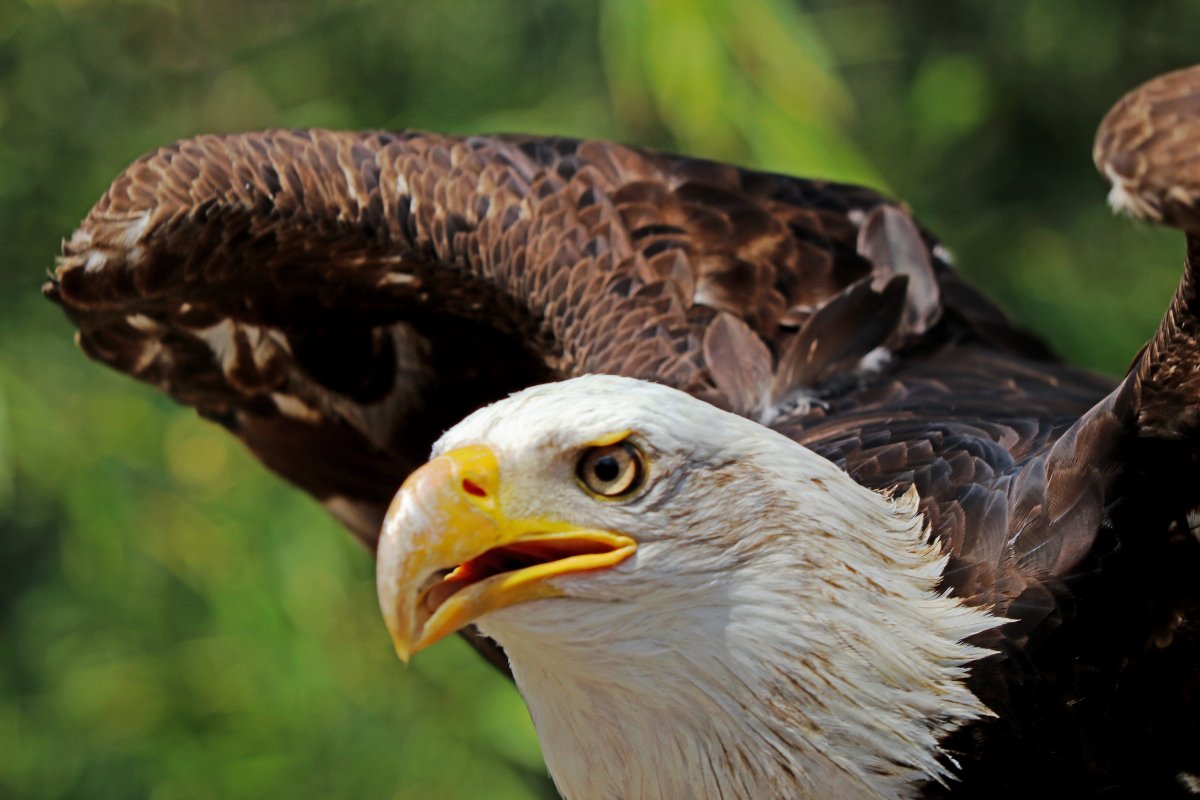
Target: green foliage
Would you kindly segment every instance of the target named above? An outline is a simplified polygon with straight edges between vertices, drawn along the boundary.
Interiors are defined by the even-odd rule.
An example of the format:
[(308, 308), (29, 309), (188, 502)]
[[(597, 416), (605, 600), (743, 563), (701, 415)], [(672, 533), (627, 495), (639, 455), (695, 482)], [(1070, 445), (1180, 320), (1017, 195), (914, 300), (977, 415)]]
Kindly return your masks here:
[(950, 4), (932, 2), (732, 0), (576, 3), (524, 0), (399, 3), (388, 0), (0, 0), (0, 664), (0, 798), (518, 798), (545, 794), (533, 731), (517, 695), (457, 641), (439, 645), (403, 669), (391, 653), (375, 604), (371, 561), (312, 501), (268, 475), (226, 435), (146, 388), (87, 362), (72, 346), (70, 324), (36, 292), (59, 244), (119, 170), (144, 150), (196, 133), (275, 126), (420, 127), (456, 132), (519, 130), (608, 137), (781, 171), (871, 183), (904, 198), (958, 255), (962, 270), (1073, 359), (1116, 374), (1152, 330), (1178, 277), (1181, 237), (1111, 219), (1088, 155), (1095, 122), (1124, 89), (1192, 58), (1200, 8), (1182, 1), (1131, 4), (1116, 0)]

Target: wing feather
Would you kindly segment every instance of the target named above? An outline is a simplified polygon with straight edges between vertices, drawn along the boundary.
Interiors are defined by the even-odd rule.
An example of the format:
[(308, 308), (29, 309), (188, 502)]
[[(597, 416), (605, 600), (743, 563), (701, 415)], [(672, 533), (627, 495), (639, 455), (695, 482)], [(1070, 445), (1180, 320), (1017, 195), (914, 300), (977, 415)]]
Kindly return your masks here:
[[(798, 386), (818, 393), (851, 369), (834, 337), (862, 317), (872, 345), (894, 334), (891, 311), (876, 320), (865, 307), (839, 316), (843, 291), (880, 270), (857, 251), (858, 221), (887, 201), (864, 189), (785, 178), (597, 142), (519, 137), (454, 138), (422, 133), (299, 131), (198, 137), (150, 153), (122, 172), (68, 242), (49, 290), (80, 326), (80, 343), (89, 355), (151, 383), (227, 426), (273, 467), (323, 500), (358, 506), (362, 521), (379, 518), (392, 485), (423, 458), (433, 438), (467, 412), (527, 384), (588, 372), (612, 372), (663, 381), (723, 405), (759, 412), (763, 401)], [(818, 365), (797, 371), (798, 358), (781, 358), (791, 341), (811, 345), (835, 317), (838, 328), (817, 341)], [(362, 454), (364, 481), (324, 468), (334, 451)], [(938, 275), (952, 275), (911, 232), (907, 241)], [(356, 531), (370, 543), (375, 535), (367, 524)]]
[(996, 307), (957, 278), (907, 212), (867, 189), (777, 176), (595, 141), (315, 130), (198, 137), (148, 154), (120, 175), (67, 243), (49, 292), (76, 322), (87, 354), (163, 389), (233, 431), (271, 468), (316, 496), (371, 546), (395, 486), (424, 459), (434, 438), (472, 410), (526, 385), (589, 372), (607, 372), (663, 382), (770, 424), (846, 467), (859, 481), (885, 490), (915, 484), (934, 530), (953, 554), (956, 590), (988, 602), (1005, 602), (1024, 586), (1006, 526), (996, 521), (1016, 454), (1040, 452), (1112, 387), (1109, 383), (1056, 363), (1042, 344), (1010, 324)]

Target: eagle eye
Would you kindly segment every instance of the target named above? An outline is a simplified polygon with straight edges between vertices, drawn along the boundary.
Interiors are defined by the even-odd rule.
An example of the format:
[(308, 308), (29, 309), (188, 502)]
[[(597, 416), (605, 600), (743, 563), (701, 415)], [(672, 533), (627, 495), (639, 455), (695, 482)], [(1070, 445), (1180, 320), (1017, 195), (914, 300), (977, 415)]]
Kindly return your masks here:
[(646, 467), (645, 457), (641, 450), (628, 440), (615, 443), (592, 447), (584, 451), (577, 465), (577, 476), (582, 485), (592, 494), (607, 498), (617, 498), (631, 494), (641, 487), (645, 479)]

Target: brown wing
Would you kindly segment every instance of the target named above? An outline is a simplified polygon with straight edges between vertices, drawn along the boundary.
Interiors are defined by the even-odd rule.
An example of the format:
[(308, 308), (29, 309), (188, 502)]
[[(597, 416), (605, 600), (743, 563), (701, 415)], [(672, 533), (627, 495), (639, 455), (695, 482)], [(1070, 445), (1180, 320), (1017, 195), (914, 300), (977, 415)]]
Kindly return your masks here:
[(425, 457), (434, 438), (471, 410), (526, 385), (587, 372), (611, 372), (656, 380), (769, 422), (855, 394), (891, 368), (894, 354), (961, 341), (1026, 359), (1025, 370), (1056, 375), (1040, 344), (1009, 326), (994, 307), (959, 281), (904, 211), (865, 189), (785, 178), (597, 142), (513, 137), (452, 138), (428, 134), (273, 131), (184, 141), (143, 157), (120, 176), (68, 242), (49, 291), (78, 323), (87, 354), (155, 385), (232, 430), (270, 467), (315, 495), (370, 544), (396, 485)]
[[(1195, 522), (1200, 503), (1200, 226), (1200, 159), (1200, 67), (1165, 75), (1131, 92), (1107, 115), (1098, 132), (1094, 154), (1098, 168), (1114, 185), (1109, 201), (1120, 211), (1183, 229), (1189, 238), (1183, 279), (1157, 331), (1118, 386), (1072, 422), (1070, 414), (1015, 420), (1030, 427), (1007, 470), (990, 476), (983, 467), (1002, 463), (994, 455), (978, 458), (980, 437), (954, 433), (958, 444), (938, 449), (914, 478), (919, 486), (935, 472), (950, 475), (961, 496), (957, 503), (934, 502), (933, 520), (957, 514), (966, 522), (942, 524), (953, 553), (948, 580), (958, 592), (991, 598), (1012, 621), (990, 643), (1000, 653), (972, 670), (971, 685), (999, 716), (985, 730), (956, 732), (946, 743), (964, 768), (960, 775), (969, 795), (1008, 796), (1019, 794), (1098, 796), (1119, 792), (1162, 797), (1182, 795), (1200, 769), (1200, 644), (1199, 540)], [(988, 413), (978, 426), (1001, 443), (1013, 419)], [(978, 483), (953, 478), (973, 469)], [(849, 458), (851, 470), (871, 460)]]

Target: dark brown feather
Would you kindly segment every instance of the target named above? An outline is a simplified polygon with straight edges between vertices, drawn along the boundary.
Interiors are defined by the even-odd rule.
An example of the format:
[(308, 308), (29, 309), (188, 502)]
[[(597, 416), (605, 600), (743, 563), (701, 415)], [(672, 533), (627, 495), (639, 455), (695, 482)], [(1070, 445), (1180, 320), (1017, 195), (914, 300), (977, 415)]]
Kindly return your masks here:
[(771, 355), (764, 343), (745, 322), (731, 314), (722, 311), (707, 327), (703, 342), (703, 354), (717, 388), (729, 403), (729, 408), (740, 415), (756, 418), (761, 414), (768, 400), (765, 392), (771, 381)]
[(873, 264), (874, 283), (878, 289), (887, 284), (895, 274), (907, 277), (907, 293), (903, 320), (897, 335), (922, 334), (935, 324), (942, 310), (938, 282), (932, 266), (930, 254), (914, 222), (906, 212), (893, 206), (881, 205), (872, 210), (862, 224), (858, 238), (858, 251)]

